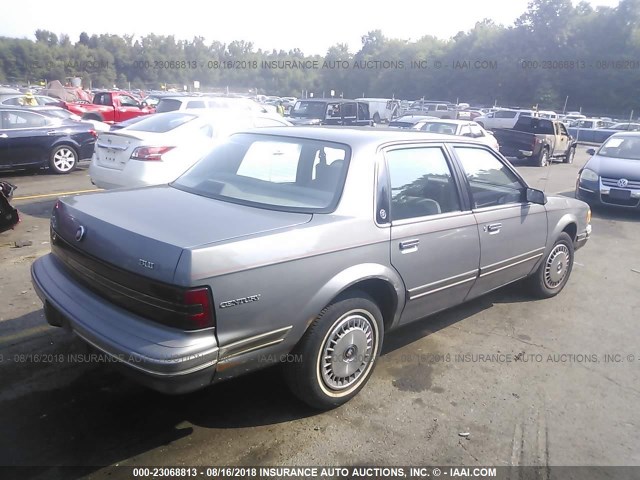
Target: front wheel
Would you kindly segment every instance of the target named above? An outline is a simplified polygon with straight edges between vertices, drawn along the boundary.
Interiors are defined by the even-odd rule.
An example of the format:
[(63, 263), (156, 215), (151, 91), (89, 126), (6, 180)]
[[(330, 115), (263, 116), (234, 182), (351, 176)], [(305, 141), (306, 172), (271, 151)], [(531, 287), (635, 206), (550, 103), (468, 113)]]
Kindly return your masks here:
[(61, 145), (54, 148), (50, 156), (50, 166), (55, 173), (60, 174), (65, 174), (71, 172), (76, 168), (78, 161), (78, 156), (75, 150), (71, 147), (67, 145)]
[(354, 292), (337, 299), (320, 313), (292, 353), (296, 361), (285, 366), (285, 378), (292, 392), (301, 400), (314, 408), (323, 409), (333, 408), (345, 403), (356, 395), (370, 378), (381, 349), (383, 338), (383, 323), (380, 309), (372, 299), (363, 292)]
[(558, 294), (564, 287), (568, 281), (571, 273), (574, 260), (574, 247), (572, 239), (567, 233), (562, 232), (549, 252), (546, 256), (536, 272), (527, 280), (530, 291), (538, 298), (549, 298)]

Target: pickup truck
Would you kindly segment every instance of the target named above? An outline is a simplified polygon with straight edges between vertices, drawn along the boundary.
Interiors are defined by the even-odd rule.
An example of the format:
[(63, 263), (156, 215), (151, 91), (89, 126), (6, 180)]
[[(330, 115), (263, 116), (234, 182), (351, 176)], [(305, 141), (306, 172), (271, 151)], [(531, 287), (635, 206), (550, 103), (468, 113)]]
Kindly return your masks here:
[(111, 124), (116, 123), (147, 114), (154, 113), (155, 109), (148, 107), (145, 102), (140, 102), (127, 93), (115, 91), (99, 92), (95, 94), (92, 103), (70, 102), (64, 102), (64, 108), (78, 115), (84, 120), (95, 120)]
[(565, 163), (573, 163), (577, 141), (571, 136), (562, 122), (536, 117), (521, 116), (512, 129), (494, 129), (493, 133), (500, 146), (500, 151), (503, 155), (520, 158), (530, 158), (537, 166), (547, 166), (551, 160), (560, 159)]

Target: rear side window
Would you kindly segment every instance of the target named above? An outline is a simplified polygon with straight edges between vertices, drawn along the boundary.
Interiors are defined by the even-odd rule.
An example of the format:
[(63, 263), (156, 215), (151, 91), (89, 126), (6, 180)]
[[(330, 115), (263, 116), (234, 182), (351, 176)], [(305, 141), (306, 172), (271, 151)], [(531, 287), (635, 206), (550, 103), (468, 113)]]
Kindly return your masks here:
[(0, 123), (2, 129), (17, 129), (34, 128), (47, 126), (50, 122), (46, 117), (32, 112), (22, 111), (0, 111), (2, 121)]
[(186, 108), (192, 109), (193, 108), (206, 108), (206, 106), (205, 101), (199, 100), (195, 100), (197, 101), (189, 101), (187, 104)]
[(197, 118), (195, 115), (187, 113), (177, 113), (168, 113), (163, 115), (157, 114), (148, 116), (148, 118), (141, 120), (126, 128), (127, 130), (163, 133), (170, 131)]
[(517, 112), (513, 111), (498, 111), (494, 113), (494, 118), (515, 118), (517, 114)]
[(391, 185), (391, 220), (399, 220), (429, 216), (449, 212), (460, 211), (460, 205), (456, 186), (451, 171), (441, 147), (422, 147), (391, 150), (386, 155)]
[(156, 113), (161, 113), (175, 111), (180, 109), (182, 102), (176, 99), (161, 99), (158, 103), (156, 109)]

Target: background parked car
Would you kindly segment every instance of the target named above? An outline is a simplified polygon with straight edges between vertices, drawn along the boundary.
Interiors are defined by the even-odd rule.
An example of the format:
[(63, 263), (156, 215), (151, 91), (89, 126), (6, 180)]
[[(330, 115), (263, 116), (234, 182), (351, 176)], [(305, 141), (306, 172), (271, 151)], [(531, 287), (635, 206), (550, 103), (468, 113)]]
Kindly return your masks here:
[(437, 117), (421, 115), (415, 115), (407, 114), (395, 119), (391, 121), (388, 126), (391, 128), (398, 128), (420, 130), (424, 124), (428, 121), (433, 120), (437, 120)]
[(486, 129), (503, 128), (513, 128), (516, 123), (521, 116), (528, 116), (530, 117), (535, 116), (532, 110), (501, 109), (475, 118), (475, 120), (479, 125)]
[(153, 114), (124, 128), (101, 134), (98, 139), (89, 170), (91, 181), (98, 187), (108, 189), (124, 187), (134, 187), (167, 183), (172, 181), (189, 168), (220, 139), (239, 130), (256, 127), (279, 126), (291, 126), (290, 122), (278, 115), (274, 116), (263, 114), (255, 115), (230, 109), (215, 111), (204, 109), (197, 109)]
[(91, 157), (97, 134), (92, 124), (73, 120), (59, 118), (30, 109), (21, 108), (1, 107), (0, 112), (0, 169), (35, 169), (45, 166), (57, 173), (68, 173), (75, 169), (79, 161)]
[(640, 131), (640, 123), (626, 122), (622, 122), (618, 123), (615, 123), (607, 128), (615, 130), (636, 131)]
[(499, 152), (499, 147), (498, 142), (492, 133), (487, 131), (475, 122), (463, 120), (427, 120), (418, 130), (432, 133), (436, 133), (450, 135), (458, 135), (473, 138), (479, 142), (491, 147), (494, 151)]
[(640, 208), (640, 132), (626, 132), (624, 133), (617, 133), (607, 139), (599, 149), (591, 149), (587, 151), (592, 156), (580, 171), (576, 189), (576, 197), (592, 205), (603, 205), (630, 208)]

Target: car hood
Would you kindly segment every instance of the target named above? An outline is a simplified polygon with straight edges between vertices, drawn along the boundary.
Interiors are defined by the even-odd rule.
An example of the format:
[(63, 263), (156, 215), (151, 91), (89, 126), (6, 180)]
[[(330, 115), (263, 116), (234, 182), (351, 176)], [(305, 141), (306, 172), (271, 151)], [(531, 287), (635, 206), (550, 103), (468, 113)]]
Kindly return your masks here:
[(608, 178), (626, 178), (629, 180), (640, 180), (640, 160), (617, 158), (594, 155), (586, 164), (584, 168), (587, 168), (594, 171), (599, 175)]
[[(176, 266), (184, 250), (291, 227), (309, 222), (313, 215), (307, 214), (273, 211), (234, 204), (185, 192), (169, 186), (165, 185), (138, 189), (117, 190), (86, 195), (60, 198), (54, 207), (52, 225), (58, 235), (75, 248), (91, 256), (120, 268), (168, 283), (172, 282)], [(150, 262), (154, 264), (152, 268), (148, 266)]]

